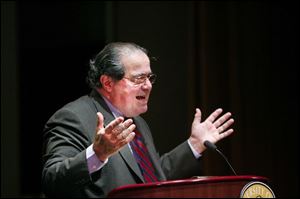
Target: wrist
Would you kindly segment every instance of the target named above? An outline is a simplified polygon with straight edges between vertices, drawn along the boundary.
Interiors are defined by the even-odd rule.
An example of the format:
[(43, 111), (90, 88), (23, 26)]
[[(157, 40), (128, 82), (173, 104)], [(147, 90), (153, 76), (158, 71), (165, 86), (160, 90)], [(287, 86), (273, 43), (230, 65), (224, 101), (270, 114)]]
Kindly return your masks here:
[(105, 154), (100, 150), (96, 147), (94, 146), (96, 145), (93, 145), (93, 149), (96, 155), (101, 162), (105, 162), (108, 158), (109, 156)]
[(188, 139), (189, 142), (196, 151), (200, 154), (204, 153), (203, 152), (206, 148), (201, 141), (200, 141), (192, 136)]

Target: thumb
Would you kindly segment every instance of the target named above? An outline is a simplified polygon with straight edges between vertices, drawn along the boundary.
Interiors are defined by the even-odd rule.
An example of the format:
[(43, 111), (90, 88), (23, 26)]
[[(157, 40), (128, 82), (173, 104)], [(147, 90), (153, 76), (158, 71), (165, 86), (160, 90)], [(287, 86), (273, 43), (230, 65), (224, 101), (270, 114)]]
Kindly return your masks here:
[(103, 126), (104, 124), (103, 125), (104, 121), (103, 123), (104, 118), (102, 114), (99, 112), (97, 112), (98, 119), (97, 128), (97, 132), (101, 129), (105, 127)]
[(196, 112), (194, 116), (194, 122), (199, 122), (200, 124), (201, 120), (201, 116), (202, 116), (201, 112), (199, 108), (196, 108)]

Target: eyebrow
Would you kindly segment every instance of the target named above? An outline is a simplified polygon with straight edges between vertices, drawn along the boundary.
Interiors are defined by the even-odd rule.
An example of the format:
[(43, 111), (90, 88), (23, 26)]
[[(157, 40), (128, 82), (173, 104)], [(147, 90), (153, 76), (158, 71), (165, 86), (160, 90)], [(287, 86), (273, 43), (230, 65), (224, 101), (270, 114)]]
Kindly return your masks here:
[(142, 76), (146, 76), (154, 73), (151, 72), (149, 73), (140, 73), (132, 76), (135, 77)]

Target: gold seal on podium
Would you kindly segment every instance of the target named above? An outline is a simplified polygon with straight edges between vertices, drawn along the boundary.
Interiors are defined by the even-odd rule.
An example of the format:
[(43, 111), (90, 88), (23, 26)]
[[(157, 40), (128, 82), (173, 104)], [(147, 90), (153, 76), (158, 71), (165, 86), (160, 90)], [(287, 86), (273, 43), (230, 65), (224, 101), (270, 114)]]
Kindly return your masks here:
[(261, 182), (251, 182), (247, 184), (243, 187), (240, 197), (243, 198), (275, 198), (275, 195), (272, 190), (269, 186)]

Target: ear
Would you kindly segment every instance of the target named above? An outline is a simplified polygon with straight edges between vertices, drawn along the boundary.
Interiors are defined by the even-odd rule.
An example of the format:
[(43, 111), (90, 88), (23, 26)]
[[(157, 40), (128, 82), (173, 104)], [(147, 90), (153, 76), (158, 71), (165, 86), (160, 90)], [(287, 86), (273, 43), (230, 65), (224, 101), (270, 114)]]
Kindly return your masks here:
[(110, 76), (104, 75), (103, 74), (100, 78), (100, 81), (102, 85), (102, 88), (107, 92), (111, 92), (113, 84), (113, 80)]

